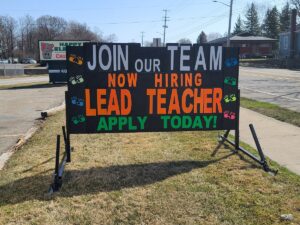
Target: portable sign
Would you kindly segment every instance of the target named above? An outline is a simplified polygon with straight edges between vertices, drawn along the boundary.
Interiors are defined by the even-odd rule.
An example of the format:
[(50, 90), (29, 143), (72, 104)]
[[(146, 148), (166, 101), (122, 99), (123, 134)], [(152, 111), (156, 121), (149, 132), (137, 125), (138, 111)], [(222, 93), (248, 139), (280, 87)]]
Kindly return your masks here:
[[(219, 136), (220, 145), (225, 142), (233, 146), (236, 151), (244, 154), (262, 166), (265, 171), (276, 174), (277, 170), (271, 169), (266, 160), (252, 124), (249, 126), (257, 148), (259, 157), (255, 155), (240, 146), (239, 133), (239, 120), (240, 92), (238, 88), (239, 54), (239, 48), (229, 48), (216, 45), (187, 45), (169, 44), (165, 47), (142, 47), (138, 44), (102, 43), (85, 43), (83, 47), (67, 46), (67, 64), (68, 90), (65, 94), (66, 104), (66, 127), (62, 127), (65, 152), (61, 164), (59, 164), (60, 150), (60, 135), (57, 135), (54, 181), (51, 186), (51, 191), (58, 191), (62, 184), (62, 174), (64, 170), (65, 163), (71, 162), (71, 143), (70, 134), (131, 132), (197, 131), (208, 130), (227, 130), (224, 134)], [(228, 138), (231, 129), (235, 131), (234, 141)], [(216, 155), (216, 149), (211, 155)]]
[(40, 60), (43, 61), (62, 61), (66, 60), (66, 47), (69, 46), (83, 46), (83, 42), (84, 43), (89, 41), (39, 41), (39, 46)]
[(68, 90), (66, 94), (67, 118), (67, 128), (69, 133), (137, 132), (212, 130), (235, 130), (238, 122), (239, 97), (238, 90), (238, 79), (239, 53), (237, 48), (227, 48), (217, 45), (187, 45), (169, 44), (165, 47), (142, 47), (138, 44), (98, 43), (85, 43), (83, 47), (67, 47)]

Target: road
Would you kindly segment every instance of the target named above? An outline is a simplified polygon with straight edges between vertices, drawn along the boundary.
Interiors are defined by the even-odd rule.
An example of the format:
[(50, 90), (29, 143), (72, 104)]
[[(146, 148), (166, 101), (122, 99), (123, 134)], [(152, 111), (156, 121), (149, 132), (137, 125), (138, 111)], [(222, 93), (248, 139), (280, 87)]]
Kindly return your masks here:
[(5, 78), (1, 78), (0, 81), (0, 86), (9, 85), (14, 85), (23, 84), (32, 83), (49, 82), (49, 76), (45, 75), (46, 76), (35, 76), (21, 77)]
[(241, 90), (241, 96), (261, 101), (273, 103), (286, 108), (296, 111), (300, 112), (300, 71), (295, 71), (284, 69), (266, 69), (262, 68), (240, 67), (239, 86)]
[[(36, 119), (40, 117), (40, 112), (59, 105), (64, 101), (64, 92), (66, 89), (66, 85), (56, 85), (47, 84), (43, 85), (38, 85), (30, 87), (21, 87), (13, 89), (4, 89), (0, 90), (0, 99), (1, 103), (0, 112), (0, 155), (16, 143), (16, 141), (30, 129), (35, 123)], [(0, 79), (0, 86), (10, 84), (15, 84), (37, 82), (48, 80), (48, 76), (44, 77), (37, 77), (33, 78), (29, 77), (22, 78)]]

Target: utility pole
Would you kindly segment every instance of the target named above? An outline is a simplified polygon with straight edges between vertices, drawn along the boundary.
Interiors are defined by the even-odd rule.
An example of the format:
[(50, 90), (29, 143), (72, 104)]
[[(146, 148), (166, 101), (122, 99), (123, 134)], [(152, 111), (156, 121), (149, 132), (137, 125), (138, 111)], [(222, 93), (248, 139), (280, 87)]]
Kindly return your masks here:
[(141, 34), (141, 45), (143, 48), (143, 44), (144, 34), (145, 32), (142, 31)]
[(233, 0), (230, 1), (230, 5), (229, 8), (230, 6), (229, 21), (228, 29), (227, 38), (227, 47), (230, 47), (230, 40), (231, 26), (232, 12), (232, 8)]
[(231, 27), (232, 11), (233, 0), (230, 0), (230, 4), (229, 5), (221, 1), (215, 0), (212, 1), (218, 3), (219, 3), (224, 5), (230, 8), (229, 13), (229, 22), (228, 26), (227, 39), (227, 47), (230, 47), (230, 39)]
[(164, 20), (164, 25), (162, 26), (164, 30), (163, 33), (163, 46), (165, 46), (165, 40), (166, 32), (166, 28), (168, 28), (167, 23), (169, 17), (167, 17), (167, 13), (168, 11), (169, 10), (165, 9), (163, 10), (165, 14), (163, 18)]

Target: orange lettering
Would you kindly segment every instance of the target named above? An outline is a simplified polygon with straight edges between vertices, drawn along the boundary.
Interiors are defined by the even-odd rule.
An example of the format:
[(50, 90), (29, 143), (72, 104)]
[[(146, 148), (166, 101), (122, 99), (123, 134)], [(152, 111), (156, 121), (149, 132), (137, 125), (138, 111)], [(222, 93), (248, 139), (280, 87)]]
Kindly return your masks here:
[(202, 74), (200, 73), (196, 73), (195, 76), (195, 86), (200, 87), (202, 84)]
[(193, 104), (190, 103), (188, 107), (187, 104), (187, 96), (190, 96), (191, 99), (193, 96), (193, 90), (189, 88), (185, 90), (184, 91), (182, 94), (182, 109), (184, 113), (191, 113), (193, 109)]
[(116, 90), (117, 89), (111, 89), (109, 99), (107, 111), (108, 115), (111, 115), (113, 111), (116, 115), (120, 115), (120, 111), (118, 101)]
[(213, 94), (212, 93), (212, 89), (210, 88), (206, 89), (202, 89), (202, 90), (201, 94), (203, 95), (204, 111), (204, 113), (212, 113), (212, 106), (211, 108), (208, 104), (212, 103), (212, 99), (209, 95)]
[(136, 87), (137, 83), (137, 73), (127, 73), (128, 82), (128, 86), (131, 87)]
[(156, 95), (156, 90), (154, 89), (147, 89), (146, 93), (149, 97), (149, 114), (153, 114), (153, 96)]
[(106, 95), (106, 89), (97, 89), (97, 115), (107, 115), (107, 109), (103, 108), (102, 109), (102, 105), (106, 104), (106, 98), (104, 98), (101, 97)]
[(174, 111), (178, 114), (180, 114), (180, 108), (179, 104), (178, 95), (177, 89), (172, 89), (170, 100), (169, 106), (168, 109), (168, 114), (172, 114), (173, 110)]
[(85, 95), (86, 111), (86, 116), (96, 116), (96, 109), (92, 109), (91, 107), (90, 94), (90, 89), (85, 89)]
[(166, 108), (162, 105), (165, 104), (166, 104), (166, 98), (162, 96), (165, 95), (166, 95), (166, 89), (158, 89), (157, 92), (157, 114), (166, 114)]
[(111, 74), (110, 72), (108, 75), (108, 87), (116, 87), (116, 73)]
[(222, 107), (221, 103), (222, 99), (222, 89), (220, 88), (214, 88), (213, 97), (213, 112), (215, 113), (217, 112), (222, 113)]
[[(203, 96), (200, 92), (199, 94), (200, 94), (198, 97), (198, 92), (200, 89), (195, 88), (194, 91), (194, 113), (203, 113)], [(198, 112), (199, 107), (201, 108), (200, 109)], [(198, 108), (198, 104), (199, 106)]]
[[(122, 89), (121, 92), (121, 115), (129, 115), (131, 111), (132, 106), (132, 102), (131, 95), (128, 89)], [(125, 104), (125, 103), (127, 99), (127, 108)]]
[(154, 79), (155, 83), (155, 87), (162, 87), (162, 82), (163, 84), (162, 78), (162, 74), (161, 73), (159, 74), (155, 73), (155, 81)]
[(170, 83), (171, 87), (178, 87), (177, 79), (178, 79), (177, 73), (171, 73), (171, 85)]

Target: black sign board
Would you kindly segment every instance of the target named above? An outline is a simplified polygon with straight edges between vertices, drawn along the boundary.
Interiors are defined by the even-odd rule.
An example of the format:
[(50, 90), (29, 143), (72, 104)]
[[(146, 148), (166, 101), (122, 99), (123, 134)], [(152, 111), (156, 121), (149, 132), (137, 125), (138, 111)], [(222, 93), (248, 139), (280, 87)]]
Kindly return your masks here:
[(67, 127), (69, 133), (139, 132), (164, 131), (221, 130), (235, 130), (237, 126), (239, 102), (238, 89), (238, 80), (239, 54), (237, 48), (227, 48), (216, 45), (187, 45), (169, 44), (165, 47), (142, 47), (138, 44), (102, 43), (85, 43), (83, 47), (67, 47), (68, 90), (66, 94)]

